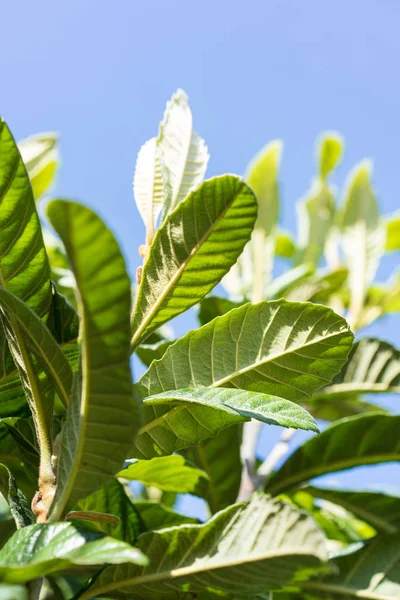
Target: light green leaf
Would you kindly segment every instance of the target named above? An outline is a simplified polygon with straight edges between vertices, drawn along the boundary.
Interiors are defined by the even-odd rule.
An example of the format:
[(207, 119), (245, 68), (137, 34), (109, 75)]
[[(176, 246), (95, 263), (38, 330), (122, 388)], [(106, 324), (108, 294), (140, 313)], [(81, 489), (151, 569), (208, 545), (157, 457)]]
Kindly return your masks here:
[(76, 203), (57, 200), (50, 203), (47, 210), (49, 220), (63, 241), (78, 288), (77, 297), (78, 311), (81, 317), (80, 349), (81, 353), (81, 370), (68, 409), (66, 421), (63, 430), (63, 443), (59, 462), (57, 490), (51, 509), (50, 520), (57, 520), (80, 500), (101, 487), (120, 469), (132, 445), (139, 423), (137, 406), (132, 397), (132, 382), (130, 369), (129, 342), (130, 283), (123, 258), (113, 235), (92, 211)]
[(137, 159), (134, 177), (133, 186), (134, 198), (139, 212), (144, 222), (146, 229), (146, 244), (151, 245), (157, 225), (157, 220), (161, 211), (165, 195), (161, 158), (160, 151), (158, 147), (156, 138), (151, 138), (140, 149)]
[(139, 481), (148, 486), (153, 486), (166, 491), (178, 493), (188, 493), (203, 497), (207, 496), (208, 482), (208, 477), (205, 472), (197, 468), (182, 456), (178, 455), (173, 455), (147, 460), (133, 460), (129, 466), (118, 473), (116, 476), (123, 479)]
[(332, 600), (349, 600), (362, 598), (366, 600), (397, 600), (400, 596), (400, 582), (399, 578), (400, 564), (399, 550), (400, 542), (400, 533), (392, 535), (380, 536), (354, 553), (346, 553), (335, 560), (338, 570), (338, 574), (326, 577), (319, 581), (308, 582), (302, 585), (302, 591), (312, 594), (312, 598), (328, 598)]
[(362, 393), (371, 393), (400, 392), (400, 351), (384, 341), (372, 338), (364, 338), (353, 345), (348, 361), (341, 372), (333, 379), (332, 384), (323, 389), (316, 397), (322, 400), (326, 397), (349, 399), (352, 395), (356, 396)]
[(202, 299), (221, 279), (238, 258), (250, 236), (256, 218), (257, 210), (256, 200), (252, 191), (241, 179), (235, 176), (228, 175), (214, 178), (203, 183), (200, 188), (189, 195), (166, 220), (156, 235), (143, 270), (142, 278), (135, 304), (132, 328), (133, 333), (132, 346), (134, 348), (153, 331), (169, 320), (188, 309)]
[(134, 500), (134, 507), (137, 511), (144, 524), (146, 531), (152, 531), (178, 525), (200, 523), (197, 519), (185, 516), (180, 514), (168, 507), (154, 500)]
[(231, 311), (199, 329), (190, 332), (169, 347), (161, 360), (155, 361), (135, 386), (139, 396), (143, 398), (170, 390), (188, 387), (236, 387), (280, 396), (296, 401), (301, 401), (314, 393), (325, 383), (331, 381), (346, 361), (353, 337), (344, 319), (325, 307), (308, 303), (291, 303), (284, 300), (278, 300), (255, 305), (247, 304)]
[(387, 229), (386, 244), (385, 248), (386, 252), (390, 252), (400, 250), (400, 213), (396, 213), (390, 217), (385, 219), (386, 229)]
[(127, 495), (122, 484), (115, 479), (113, 479), (104, 486), (93, 494), (82, 500), (74, 507), (74, 511), (79, 511), (100, 513), (114, 515), (119, 518), (119, 523), (115, 524), (100, 522), (77, 521), (85, 528), (90, 527), (90, 528), (104, 533), (114, 538), (134, 544), (140, 534), (144, 529), (140, 516)]
[(346, 491), (333, 489), (310, 487), (305, 488), (305, 492), (312, 494), (315, 498), (319, 498), (340, 506), (371, 525), (378, 531), (386, 533), (394, 533), (400, 529), (400, 497), (391, 496), (382, 493), (363, 491)]
[(278, 471), (274, 473), (266, 485), (265, 490), (272, 495), (280, 494), (314, 478), (329, 473), (349, 469), (354, 467), (400, 460), (400, 438), (398, 434), (400, 425), (400, 416), (395, 416), (376, 413), (371, 413), (344, 419), (333, 424), (318, 436), (307, 441), (292, 454)]
[(0, 597), (4, 600), (29, 600), (28, 591), (26, 587), (20, 585), (16, 585), (0, 584)]
[(201, 591), (208, 587), (239, 595), (251, 595), (282, 587), (292, 582), (306, 580), (310, 575), (326, 568), (327, 555), (323, 537), (311, 518), (299, 512), (292, 506), (257, 495), (248, 505), (235, 505), (219, 513), (203, 525), (189, 525), (170, 528), (146, 534), (141, 537), (138, 545), (149, 558), (149, 566), (144, 568), (126, 566), (105, 568), (89, 590), (82, 595), (82, 599), (117, 591), (118, 597), (127, 598), (135, 595), (145, 598), (165, 597), (169, 600), (176, 597), (176, 592), (187, 591)]
[(27, 170), (35, 199), (37, 200), (47, 192), (53, 183), (55, 174), (59, 163), (58, 136), (54, 133), (43, 133), (34, 135), (19, 142), (18, 147)]
[(341, 160), (343, 152), (343, 138), (336, 132), (324, 132), (318, 141), (317, 146), (317, 160), (319, 176), (324, 181), (328, 176), (337, 166)]
[(274, 140), (262, 149), (248, 167), (245, 178), (255, 193), (258, 204), (258, 215), (252, 235), (250, 244), (253, 264), (253, 275), (252, 300), (256, 302), (264, 299), (272, 274), (276, 228), (279, 216), (279, 197), (278, 174), (283, 144), (280, 140)]
[(357, 165), (350, 174), (347, 181), (344, 206), (342, 210), (341, 221), (343, 251), (349, 271), (349, 285), (351, 296), (349, 317), (352, 324), (356, 325), (365, 301), (368, 288), (376, 273), (381, 257), (384, 253), (386, 233), (380, 218), (379, 210), (375, 195), (370, 181), (372, 166), (370, 161), (365, 160)]
[(335, 201), (332, 192), (329, 187), (317, 179), (311, 189), (304, 199), (299, 202), (297, 206), (298, 216), (298, 236), (297, 245), (298, 249), (295, 259), (296, 264), (307, 264), (317, 267), (323, 255), (327, 238), (333, 222), (335, 210)]
[(167, 170), (169, 184), (171, 188), (171, 194), (167, 199), (168, 203), (164, 208), (164, 216), (173, 211), (178, 204), (193, 190), (200, 184), (204, 177), (209, 158), (208, 150), (204, 141), (193, 131), (192, 116), (186, 93), (179, 88), (167, 104), (163, 119), (161, 123), (157, 143), (162, 155), (162, 160)]
[[(153, 363), (134, 388), (141, 399), (182, 387), (228, 387), (281, 396), (298, 402), (304, 400), (324, 383), (329, 382), (345, 362), (352, 342), (352, 336), (345, 321), (330, 310), (318, 305), (290, 303), (282, 300), (255, 305), (248, 304), (216, 319), (198, 330), (190, 332), (171, 346), (160, 360)], [(221, 429), (242, 419), (237, 410), (224, 406), (224, 413), (213, 408), (184, 403), (170, 411), (160, 406), (145, 410), (145, 423), (140, 432), (136, 446), (141, 456), (150, 457), (171, 452), (187, 447), (215, 434)]]
[[(315, 431), (319, 431), (314, 419), (302, 408), (294, 403), (271, 395), (228, 388), (211, 389), (207, 388), (175, 390), (148, 397), (143, 400), (144, 407), (152, 406), (156, 409), (167, 405), (166, 412), (161, 413), (155, 410), (153, 420), (149, 415), (147, 424), (142, 427), (136, 442), (136, 447), (139, 454), (148, 457), (158, 454), (168, 454), (195, 444), (215, 434), (230, 425), (247, 421), (253, 418), (269, 424)], [(159, 418), (154, 418), (158, 414)]]
[(282, 230), (278, 230), (276, 241), (275, 252), (276, 256), (283, 257), (281, 258), (291, 259), (295, 256), (296, 250), (295, 244), (291, 236), (288, 232)]
[(81, 530), (70, 523), (50, 523), (48, 524), (34, 524), (19, 530), (11, 537), (0, 552), (0, 581), (8, 583), (23, 583), (49, 574), (86, 566), (93, 566), (106, 564), (131, 563), (144, 565), (148, 562), (139, 549), (135, 548), (124, 542), (92, 532)]
[(141, 361), (145, 366), (149, 367), (152, 362), (161, 358), (165, 353), (167, 349), (175, 340), (161, 340), (153, 344), (142, 344), (136, 348), (135, 352)]
[(240, 486), (242, 466), (241, 462), (240, 449), (242, 438), (242, 428), (241, 424), (237, 424), (228, 427), (220, 431), (213, 437), (207, 438), (194, 447), (187, 449), (187, 457), (192, 460), (207, 473), (210, 479), (208, 487), (208, 491), (207, 502), (212, 513), (219, 511), (234, 503), (238, 495)]

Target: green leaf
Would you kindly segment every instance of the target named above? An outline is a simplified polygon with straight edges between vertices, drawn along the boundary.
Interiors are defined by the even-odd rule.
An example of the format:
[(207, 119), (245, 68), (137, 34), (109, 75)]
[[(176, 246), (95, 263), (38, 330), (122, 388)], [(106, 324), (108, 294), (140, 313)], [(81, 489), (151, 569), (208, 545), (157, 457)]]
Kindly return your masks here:
[(340, 396), (325, 394), (320, 394), (306, 401), (302, 402), (302, 406), (317, 419), (328, 421), (333, 421), (352, 416), (368, 412), (379, 412), (386, 413), (387, 411), (381, 407), (361, 399), (357, 396), (352, 394)]
[(129, 345), (130, 282), (126, 272), (125, 263), (114, 237), (99, 218), (89, 209), (75, 203), (59, 200), (49, 203), (47, 210), (49, 220), (63, 241), (78, 288), (77, 298), (78, 310), (81, 317), (80, 347), (81, 353), (81, 372), (69, 406), (63, 432), (63, 441), (59, 464), (57, 489), (50, 516), (51, 520), (57, 520), (81, 499), (103, 486), (121, 467), (132, 445), (139, 423), (137, 406), (132, 397), (132, 381), (130, 369)]
[(226, 428), (220, 431), (213, 437), (208, 438), (187, 451), (188, 458), (192, 459), (201, 468), (207, 473), (210, 479), (208, 487), (208, 491), (207, 502), (212, 513), (219, 511), (234, 503), (238, 495), (240, 486), (242, 465), (241, 462), (240, 449), (242, 438), (242, 426), (238, 424)]
[(166, 197), (167, 203), (164, 207), (164, 216), (173, 211), (178, 204), (193, 190), (200, 184), (204, 177), (209, 158), (208, 150), (204, 141), (193, 131), (192, 116), (186, 93), (179, 88), (167, 104), (163, 119), (161, 123), (157, 143), (158, 147), (161, 151), (162, 159), (167, 171), (169, 184), (172, 192)]
[(389, 218), (385, 219), (386, 227), (387, 231), (385, 252), (389, 252), (396, 251), (400, 250), (400, 213), (396, 213)]
[(348, 418), (336, 422), (318, 436), (307, 441), (292, 454), (278, 471), (274, 473), (266, 485), (265, 490), (272, 495), (276, 495), (291, 489), (318, 476), (355, 467), (400, 460), (400, 439), (398, 434), (400, 425), (400, 416), (371, 413)]
[(0, 581), (8, 583), (24, 583), (42, 576), (84, 566), (125, 563), (146, 564), (146, 559), (140, 551), (124, 542), (80, 529), (70, 523), (50, 523), (48, 524), (34, 524), (19, 530), (11, 537), (0, 552)]
[(350, 306), (350, 317), (352, 324), (356, 325), (365, 301), (368, 288), (376, 273), (381, 257), (384, 253), (386, 232), (380, 218), (379, 210), (375, 195), (370, 181), (372, 166), (370, 161), (363, 161), (357, 165), (349, 175), (346, 187), (345, 201), (341, 217), (342, 241), (343, 249), (349, 272), (349, 285), (351, 297)]
[[(17, 146), (5, 122), (0, 119), (0, 285), (19, 298), (45, 322), (47, 322), (52, 302), (50, 275), (50, 269), (45, 249), (40, 225), (29, 179)], [(11, 346), (16, 363), (21, 366), (26, 389), (29, 395), (41, 446), (45, 457), (50, 454), (51, 439), (50, 422), (53, 395), (51, 389), (45, 394), (43, 388), (39, 394), (37, 381), (34, 374), (35, 370), (25, 344), (25, 339), (18, 325), (12, 318), (8, 318), (0, 311), (0, 372), (0, 379), (14, 370), (14, 365), (7, 347), (6, 336)], [(6, 335), (2, 330), (6, 327)]]
[[(162, 359), (153, 363), (135, 387), (137, 395), (143, 399), (156, 394), (186, 386), (197, 387), (235, 387), (273, 395), (277, 393), (291, 400), (302, 401), (319, 388), (323, 383), (331, 380), (345, 362), (352, 340), (352, 336), (345, 321), (330, 310), (318, 305), (290, 303), (280, 300), (256, 305), (245, 305), (188, 334), (169, 347)], [(185, 401), (180, 407), (176, 407), (165, 416), (168, 409), (159, 408), (145, 411), (145, 423), (141, 430), (136, 446), (142, 456), (147, 458), (181, 449), (213, 435), (226, 426), (242, 420), (237, 410), (224, 407), (225, 414), (208, 407), (198, 407)], [(201, 419), (202, 427), (198, 426), (197, 418)]]
[(361, 598), (369, 600), (397, 600), (400, 596), (400, 582), (399, 578), (400, 564), (399, 552), (400, 540), (400, 534), (380, 536), (357, 551), (345, 554), (335, 560), (338, 570), (338, 574), (324, 578), (320, 581), (312, 581), (302, 585), (302, 591), (312, 594), (312, 598), (318, 598), (327, 597), (331, 600), (350, 600), (354, 598)]
[(146, 242), (149, 246), (152, 242), (157, 225), (157, 221), (164, 201), (165, 195), (163, 176), (163, 168), (161, 162), (161, 157), (156, 138), (152, 138), (145, 143), (141, 148), (138, 154), (135, 171), (133, 185), (134, 197), (137, 208), (144, 222), (146, 229)]
[(25, 463), (26, 455), (22, 450), (22, 446), (15, 441), (15, 437), (11, 433), (11, 428), (6, 426), (4, 422), (0, 422), (0, 462), (5, 465), (16, 479), (17, 487), (30, 499), (32, 498), (37, 489), (38, 475), (37, 465), (35, 469), (30, 465), (27, 469)]
[(308, 303), (291, 303), (284, 300), (278, 300), (255, 305), (247, 304), (228, 313), (197, 330), (191, 331), (168, 348), (161, 360), (155, 361), (136, 385), (136, 393), (143, 398), (170, 390), (188, 387), (236, 387), (285, 397), (295, 401), (300, 401), (310, 396), (326, 382), (330, 382), (346, 361), (353, 337), (344, 319), (325, 307)]
[(87, 528), (90, 524), (90, 528), (104, 533), (116, 539), (125, 541), (133, 545), (144, 528), (140, 516), (127, 495), (122, 484), (115, 479), (113, 479), (95, 493), (82, 500), (75, 506), (73, 510), (87, 512), (104, 513), (117, 516), (119, 519), (119, 524), (114, 524), (99, 522), (77, 521), (81, 526)]
[[(72, 384), (72, 372), (66, 357), (47, 327), (35, 313), (23, 302), (19, 298), (0, 286), (0, 306), (3, 312), (7, 314), (11, 326), (14, 331), (10, 331), (9, 338), (17, 347), (14, 352), (18, 353), (18, 345), (20, 345), (19, 332), (23, 335), (25, 349), (33, 354), (38, 363), (51, 379), (60, 398), (66, 406), (69, 401), (69, 395)], [(37, 399), (31, 389), (35, 374), (29, 372), (32, 362), (28, 357), (23, 357), (26, 363), (20, 368), (30, 381), (25, 387), (28, 397), (32, 393), (31, 406), (33, 406), (32, 412), (37, 411)], [(47, 420), (51, 419), (52, 415), (51, 405), (43, 407), (44, 415)], [(41, 383), (36, 373), (37, 385)]]
[(251, 595), (282, 587), (292, 582), (306, 580), (312, 574), (326, 568), (327, 555), (323, 537), (311, 518), (298, 511), (289, 505), (257, 495), (248, 505), (235, 505), (219, 513), (203, 525), (187, 525), (144, 534), (139, 541), (139, 546), (149, 559), (149, 566), (143, 569), (129, 566), (111, 567), (105, 569), (87, 592), (82, 595), (82, 599), (117, 591), (118, 597), (127, 598), (133, 595), (153, 599), (157, 597), (176, 598), (176, 592), (200, 591), (208, 587), (239, 595)]
[(279, 229), (276, 238), (275, 255), (287, 259), (291, 259), (295, 256), (296, 250), (295, 244), (291, 236), (288, 232)]
[(319, 176), (324, 181), (328, 176), (337, 166), (341, 160), (343, 152), (343, 139), (337, 132), (324, 132), (318, 141), (317, 148), (317, 159)]
[(144, 524), (146, 531), (152, 531), (178, 525), (199, 523), (198, 519), (185, 516), (180, 514), (168, 507), (156, 501), (150, 500), (134, 500), (134, 507), (137, 511)]
[(265, 146), (248, 167), (245, 179), (255, 193), (258, 204), (258, 216), (255, 224), (250, 243), (253, 266), (253, 280), (252, 299), (255, 303), (265, 298), (265, 294), (271, 279), (275, 246), (275, 238), (276, 228), (279, 216), (279, 196), (278, 175), (283, 143), (279, 140), (275, 140)]
[(382, 493), (363, 491), (345, 491), (333, 489), (310, 487), (306, 487), (304, 491), (312, 495), (316, 498), (324, 499), (334, 504), (341, 506), (362, 520), (370, 524), (378, 531), (385, 533), (394, 533), (400, 529), (400, 497), (391, 496)]
[(225, 298), (214, 296), (210, 296), (205, 298), (201, 301), (199, 305), (199, 309), (197, 315), (200, 325), (204, 325), (208, 323), (218, 316), (221, 316), (227, 313), (234, 308), (238, 308), (241, 304), (237, 303)]
[(175, 340), (167, 340), (163, 339), (153, 344), (142, 344), (136, 348), (136, 353), (140, 360), (145, 366), (149, 367), (152, 362), (161, 358), (165, 353), (167, 349)]
[(166, 412), (154, 411), (152, 419), (150, 412), (144, 416), (149, 420), (140, 430), (136, 445), (139, 455), (150, 457), (156, 454), (168, 454), (195, 444), (217, 433), (230, 425), (247, 421), (253, 418), (269, 424), (315, 431), (319, 431), (315, 421), (304, 409), (292, 402), (266, 394), (226, 388), (215, 389), (201, 388), (186, 389), (167, 392), (145, 398), (143, 402), (145, 406), (162, 407), (167, 404)]
[(31, 509), (24, 495), (17, 487), (15, 479), (9, 470), (5, 465), (0, 464), (0, 488), (1, 492), (7, 500), (9, 505), (11, 514), (15, 522), (16, 528), (19, 529), (33, 523), (34, 519)]
[(297, 205), (298, 215), (298, 242), (297, 240), (298, 251), (295, 260), (296, 264), (308, 264), (316, 267), (319, 263), (324, 251), (326, 241), (333, 222), (335, 210), (335, 203), (333, 195), (330, 189), (325, 184), (318, 180), (316, 180), (307, 196)]
[(26, 587), (20, 585), (16, 585), (0, 584), (0, 597), (4, 600), (29, 600), (28, 591)]
[(164, 457), (154, 458), (150, 460), (133, 460), (129, 466), (118, 473), (117, 477), (129, 480), (139, 481), (148, 486), (153, 486), (166, 491), (178, 493), (187, 493), (197, 495), (204, 498), (207, 494), (208, 482), (208, 477), (204, 471), (199, 470), (182, 456), (178, 455), (172, 455)]
[(333, 379), (332, 384), (323, 389), (316, 397), (322, 400), (331, 397), (335, 399), (349, 399), (362, 393), (400, 392), (400, 351), (384, 341), (372, 338), (364, 338), (353, 345), (348, 361), (340, 373)]
[(53, 183), (55, 174), (59, 163), (58, 136), (54, 133), (43, 133), (34, 135), (19, 142), (18, 147), (27, 170), (35, 199), (37, 200), (47, 192)]
[(237, 176), (226, 175), (208, 180), (186, 198), (166, 220), (155, 236), (148, 258), (143, 269), (142, 280), (136, 300), (132, 328), (133, 334), (132, 345), (133, 349), (152, 332), (171, 319), (197, 303), (217, 284), (238, 258), (250, 236), (258, 211), (253, 191)]

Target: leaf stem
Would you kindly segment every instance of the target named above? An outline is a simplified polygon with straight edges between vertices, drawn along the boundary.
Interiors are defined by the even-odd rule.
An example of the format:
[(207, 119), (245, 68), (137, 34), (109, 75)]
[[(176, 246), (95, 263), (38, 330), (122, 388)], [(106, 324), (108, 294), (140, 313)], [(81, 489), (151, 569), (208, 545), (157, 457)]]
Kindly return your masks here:
[(257, 472), (257, 488), (262, 488), (267, 478), (273, 471), (279, 462), (289, 451), (289, 444), (297, 430), (293, 428), (289, 428), (284, 430), (281, 435), (280, 440), (272, 449), (271, 451), (259, 468)]

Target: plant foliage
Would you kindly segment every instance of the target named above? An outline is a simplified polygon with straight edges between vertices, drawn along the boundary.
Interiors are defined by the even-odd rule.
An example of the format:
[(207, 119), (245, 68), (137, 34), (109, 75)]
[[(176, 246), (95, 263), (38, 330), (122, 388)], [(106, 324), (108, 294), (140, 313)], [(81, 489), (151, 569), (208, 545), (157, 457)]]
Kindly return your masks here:
[[(182, 600), (346, 600), (353, 599), (394, 600), (400, 598), (400, 495), (360, 489), (337, 489), (314, 482), (317, 477), (359, 467), (400, 461), (400, 419), (379, 405), (380, 394), (400, 392), (400, 351), (390, 342), (363, 335), (362, 328), (389, 313), (400, 312), (400, 289), (398, 272), (384, 284), (374, 281), (383, 255), (400, 249), (400, 221), (398, 215), (381, 216), (373, 186), (371, 163), (363, 160), (349, 175), (341, 203), (331, 181), (343, 154), (343, 140), (334, 131), (323, 134), (317, 142), (316, 173), (307, 192), (297, 204), (298, 230), (294, 236), (280, 228), (280, 167), (283, 145), (279, 139), (268, 143), (251, 162), (243, 176), (223, 175), (203, 181), (210, 155), (203, 139), (195, 132), (187, 95), (179, 89), (168, 102), (158, 133), (142, 146), (136, 163), (133, 193), (146, 233), (136, 239), (142, 263), (137, 270), (135, 292), (115, 236), (92, 210), (70, 200), (50, 199), (44, 223), (36, 208), (53, 187), (59, 160), (58, 138), (53, 134), (39, 134), (16, 144), (4, 120), (0, 127), (0, 597), (13, 600), (115, 598)], [(199, 327), (176, 339), (164, 325), (195, 306)], [(200, 497), (209, 514), (203, 522), (179, 512), (180, 499), (185, 493)], [(257, 455), (260, 431), (281, 428), (281, 439), (265, 457)], [(290, 440), (298, 430), (308, 431), (307, 438), (287, 457)], [(140, 376), (133, 380), (132, 355)]]

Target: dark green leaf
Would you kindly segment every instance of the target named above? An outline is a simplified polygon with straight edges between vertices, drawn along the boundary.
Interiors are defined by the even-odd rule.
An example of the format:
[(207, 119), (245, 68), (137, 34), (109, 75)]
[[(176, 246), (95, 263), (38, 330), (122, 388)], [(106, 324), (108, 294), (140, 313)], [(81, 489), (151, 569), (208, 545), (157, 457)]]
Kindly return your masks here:
[(77, 385), (69, 406), (63, 433), (63, 441), (59, 464), (57, 491), (51, 510), (51, 520), (57, 520), (80, 500), (101, 487), (120, 469), (132, 445), (139, 423), (137, 406), (132, 397), (132, 385), (129, 354), (130, 284), (124, 261), (114, 237), (97, 216), (90, 210), (76, 203), (57, 200), (48, 205), (48, 218), (63, 241), (78, 287), (77, 299), (78, 311), (81, 316), (81, 377), (77, 378)]
[(335, 423), (318, 436), (307, 441), (292, 454), (278, 471), (272, 475), (265, 488), (268, 493), (276, 495), (298, 486), (303, 483), (321, 475), (360, 466), (400, 460), (400, 438), (398, 434), (400, 426), (400, 416), (373, 413), (348, 418)]

